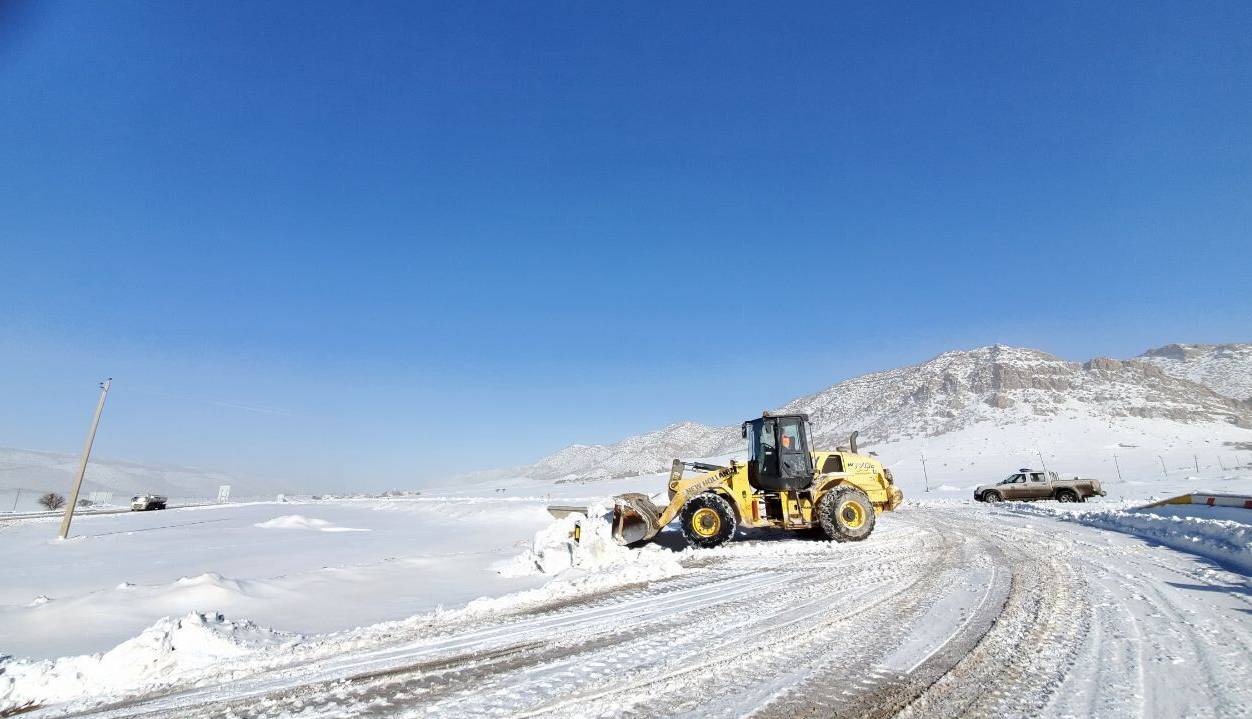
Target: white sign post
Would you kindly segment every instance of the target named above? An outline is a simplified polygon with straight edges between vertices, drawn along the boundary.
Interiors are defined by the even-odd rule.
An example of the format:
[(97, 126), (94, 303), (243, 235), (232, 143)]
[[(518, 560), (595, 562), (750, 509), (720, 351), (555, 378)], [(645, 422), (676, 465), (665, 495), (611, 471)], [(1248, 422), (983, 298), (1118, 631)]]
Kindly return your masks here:
[(229, 498), (231, 487), (230, 485), (222, 485), (218, 487), (217, 503), (226, 503)]

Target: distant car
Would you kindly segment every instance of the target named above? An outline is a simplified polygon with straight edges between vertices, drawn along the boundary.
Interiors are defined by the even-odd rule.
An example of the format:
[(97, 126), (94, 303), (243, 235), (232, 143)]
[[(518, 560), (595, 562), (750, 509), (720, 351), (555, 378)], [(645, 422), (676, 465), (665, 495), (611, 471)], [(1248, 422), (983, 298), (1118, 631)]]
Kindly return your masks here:
[(164, 510), (166, 508), (167, 498), (163, 496), (150, 494), (132, 497), (130, 506), (132, 511)]
[(1026, 500), (1054, 499), (1060, 502), (1081, 502), (1092, 496), (1102, 496), (1106, 494), (1098, 480), (1077, 478), (1072, 480), (1061, 480), (1055, 472), (1046, 472), (1023, 468), (996, 484), (980, 485), (974, 490), (974, 499), (983, 502), (997, 502), (1007, 500), (1019, 501)]

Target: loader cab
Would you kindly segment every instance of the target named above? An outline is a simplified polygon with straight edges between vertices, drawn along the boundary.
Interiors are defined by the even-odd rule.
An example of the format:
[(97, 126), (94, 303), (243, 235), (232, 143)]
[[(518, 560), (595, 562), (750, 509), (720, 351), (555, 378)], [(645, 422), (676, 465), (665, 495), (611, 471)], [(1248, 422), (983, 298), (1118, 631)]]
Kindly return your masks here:
[(756, 489), (764, 491), (795, 491), (809, 488), (814, 476), (809, 436), (808, 419), (806, 415), (766, 415), (743, 423), (743, 436), (747, 439), (749, 455), (747, 467), (749, 483)]

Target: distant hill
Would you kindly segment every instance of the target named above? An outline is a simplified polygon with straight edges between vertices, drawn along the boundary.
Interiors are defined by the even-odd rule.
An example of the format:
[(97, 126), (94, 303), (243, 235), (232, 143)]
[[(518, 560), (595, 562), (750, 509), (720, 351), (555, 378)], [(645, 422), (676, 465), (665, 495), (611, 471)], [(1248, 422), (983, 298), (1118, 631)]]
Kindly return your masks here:
[[(92, 457), (84, 482), (83, 495), (96, 491), (114, 492), (114, 502), (137, 494), (151, 492), (185, 498), (208, 498), (216, 496), (218, 486), (224, 484), (232, 485), (231, 495), (237, 497), (265, 495), (274, 491), (229, 474), (174, 466), (145, 464)], [(0, 491), (8, 492), (15, 489), (49, 491), (65, 494), (70, 490), (78, 465), (79, 456), (20, 449), (0, 448)]]
[[(812, 420), (815, 444), (827, 447), (842, 445), (852, 430), (860, 431), (863, 445), (879, 445), (958, 433), (964, 436), (984, 435), (1014, 433), (1015, 428), (1062, 420), (1081, 437), (1085, 428), (1107, 435), (1110, 427), (1124, 426), (1128, 437), (1194, 435), (1196, 426), (1209, 425), (1240, 430), (1252, 427), (1252, 406), (1234, 398), (1248, 380), (1248, 345), (1172, 345), (1131, 360), (1096, 358), (1083, 363), (1066, 361), (1038, 350), (997, 345), (944, 353), (926, 362), (849, 379), (813, 394), (786, 402), (778, 412), (806, 412)], [(665, 471), (673, 457), (696, 458), (741, 453), (742, 443), (738, 425), (716, 427), (686, 422), (605, 445), (573, 445), (513, 472), (517, 475), (548, 480), (578, 480), (625, 477)], [(1174, 347), (1186, 348), (1176, 360)]]

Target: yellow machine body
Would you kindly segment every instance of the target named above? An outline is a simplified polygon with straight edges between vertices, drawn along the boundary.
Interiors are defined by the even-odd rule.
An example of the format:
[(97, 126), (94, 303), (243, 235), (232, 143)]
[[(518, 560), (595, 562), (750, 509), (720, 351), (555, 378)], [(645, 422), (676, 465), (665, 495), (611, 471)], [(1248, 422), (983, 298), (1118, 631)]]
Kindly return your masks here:
[(903, 499), (902, 492), (892, 484), (889, 472), (875, 458), (846, 452), (813, 452), (814, 467), (824, 467), (829, 457), (839, 457), (843, 471), (816, 474), (811, 489), (788, 492), (763, 492), (750, 487), (746, 465), (737, 465), (686, 478), (682, 462), (675, 460), (668, 487), (670, 502), (660, 516), (662, 527), (675, 516), (688, 499), (704, 492), (720, 494), (731, 503), (737, 513), (740, 526), (797, 529), (813, 527), (816, 522), (813, 510), (827, 491), (844, 484), (852, 485), (865, 493), (878, 513), (895, 509)]
[(876, 458), (842, 450), (812, 452), (813, 465), (816, 469), (813, 480), (808, 488), (792, 491), (762, 491), (750, 485), (747, 465), (735, 463), (688, 476), (688, 465), (680, 460), (674, 460), (668, 485), (669, 502), (664, 508), (654, 505), (646, 495), (630, 494), (618, 496), (615, 508), (614, 535), (620, 543), (629, 544), (650, 539), (678, 515), (691, 499), (706, 493), (718, 494), (732, 506), (739, 526), (754, 528), (770, 527), (793, 530), (811, 529), (818, 526), (817, 508), (824, 495), (840, 487), (850, 486), (864, 493), (870, 502), (876, 515), (896, 508), (903, 500), (902, 492), (893, 484), (892, 475)]

